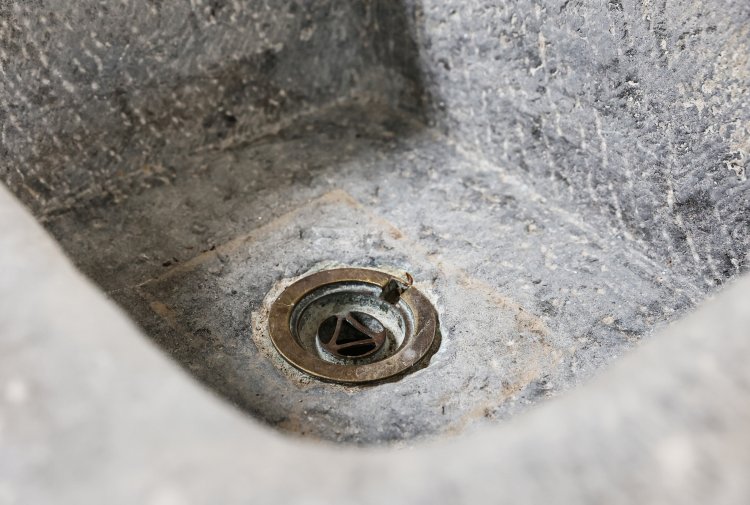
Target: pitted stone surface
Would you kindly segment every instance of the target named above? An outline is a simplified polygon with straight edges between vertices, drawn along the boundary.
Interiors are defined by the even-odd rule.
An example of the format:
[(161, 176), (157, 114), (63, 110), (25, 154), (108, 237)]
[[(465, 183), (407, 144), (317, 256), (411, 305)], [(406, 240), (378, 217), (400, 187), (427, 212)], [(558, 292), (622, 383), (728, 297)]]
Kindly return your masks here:
[(311, 2), (295, 0), (280, 1), (196, 0), (174, 2), (127, 0), (107, 5), (95, 0), (32, 2), (1, 1), (0, 6), (0, 111), (2, 122), (0, 148), (5, 161), (0, 176), (41, 218), (92, 202), (115, 202), (184, 174), (179, 160), (184, 154), (241, 140), (260, 138), (296, 117), (330, 103), (352, 100), (395, 103), (415, 112), (420, 109), (421, 97), (414, 45), (408, 37), (403, 9), (397, 2), (327, 0)]
[[(391, 413), (396, 427), (383, 435), (348, 425), (326, 438), (365, 443), (408, 439), (457, 429), (459, 417), (479, 405), (466, 420), (501, 419), (585, 381), (658, 328), (683, 314), (748, 265), (750, 207), (747, 175), (750, 6), (743, 2), (643, 2), (639, 1), (465, 2), (354, 0), (255, 2), (200, 0), (185, 2), (60, 0), (44, 2), (0, 1), (0, 147), (2, 180), (32, 209), (81, 268), (139, 321), (157, 343), (217, 392), (269, 423), (321, 437), (322, 416), (309, 420), (278, 394), (288, 386), (257, 353), (258, 383), (229, 344), (249, 330), (228, 286), (242, 278), (258, 280), (247, 305), (257, 304), (276, 282), (299, 275), (319, 261), (364, 264), (410, 262), (425, 273), (440, 270), (444, 284), (434, 287), (456, 304), (468, 303), (479, 289), (489, 301), (471, 336), (489, 331), (506, 312), (505, 299), (528, 315), (513, 332), (530, 338), (543, 327), (552, 362), (528, 367), (525, 386), (507, 389), (489, 360), (457, 363), (461, 384), (446, 380), (461, 406), (437, 420), (438, 392), (416, 388), (419, 400)], [(233, 263), (177, 278), (166, 275), (240, 237), (266, 232), (286, 216), (300, 216), (310, 227), (273, 239), (267, 234)], [(340, 189), (353, 197), (358, 211), (341, 206), (325, 216), (350, 230), (362, 211), (366, 227), (349, 238), (316, 227), (305, 211), (315, 201)], [(503, 330), (486, 350), (502, 356), (519, 341)], [(446, 309), (446, 343), (462, 329), (453, 306)], [(403, 242), (377, 238), (390, 225), (404, 235)], [(136, 290), (159, 287), (147, 307)], [(338, 252), (320, 257), (327, 239), (339, 242)], [(352, 418), (361, 419), (373, 406), (351, 406)], [(24, 398), (24, 388), (12, 383), (7, 397)], [(326, 403), (322, 388), (309, 401)], [(175, 335), (176, 327), (189, 329), (187, 339)], [(344, 427), (343, 414), (328, 422)], [(189, 327), (200, 315), (202, 327)]]
[[(215, 390), (266, 422), (307, 434), (362, 443), (406, 439), (455, 428), (457, 414), (484, 401), (468, 425), (504, 418), (582, 382), (635, 344), (652, 329), (682, 313), (703, 295), (702, 288), (681, 277), (665, 275), (664, 267), (618, 237), (554, 206), (520, 178), (468, 156), (446, 139), (407, 124), (396, 114), (345, 107), (303, 121), (270, 137), (266, 143), (223, 152), (208, 152), (190, 161), (200, 167), (193, 177), (178, 178), (158, 190), (131, 197), (118, 206), (91, 207), (52, 219), (49, 224), (61, 241), (80, 251), (77, 264), (109, 290), (166, 350)], [(458, 412), (446, 416), (430, 402), (439, 401), (437, 391), (422, 391), (419, 416), (410, 407), (391, 413), (392, 422), (407, 427), (386, 436), (363, 429), (343, 435), (313, 427), (318, 421), (311, 415), (310, 427), (282, 423), (296, 406), (281, 399), (288, 385), (241, 360), (216, 361), (218, 347), (228, 357), (232, 354), (224, 339), (249, 332), (246, 313), (226, 312), (230, 306), (249, 311), (277, 281), (303, 274), (320, 261), (373, 266), (385, 260), (399, 262), (382, 251), (382, 242), (356, 238), (379, 233), (382, 216), (402, 233), (409, 244), (396, 250), (452, 267), (446, 276), (474, 279), (451, 296), (471, 297), (477, 289), (520, 305), (533, 323), (521, 325), (532, 333), (543, 326), (559, 363), (543, 374), (529, 368), (529, 382), (506, 395), (497, 396), (501, 374), (492, 368), (491, 361), (462, 358), (458, 369), (473, 376), (456, 388), (456, 394), (470, 398)], [(173, 268), (179, 273), (200, 254), (210, 254), (248, 234), (247, 259), (234, 266), (234, 278), (267, 279), (242, 301), (242, 283), (216, 291), (211, 276), (162, 277)], [(183, 323), (200, 312), (206, 325), (220, 327), (245, 321), (220, 337), (187, 333), (187, 339), (151, 322), (153, 311), (142, 307), (130, 288), (159, 277), (159, 290), (179, 298), (183, 313), (168, 316)], [(374, 217), (363, 221), (346, 206), (334, 208), (325, 215), (337, 225), (304, 227), (288, 216), (302, 216), (313, 225), (318, 214), (307, 207), (307, 202), (342, 188)], [(487, 350), (502, 353), (520, 341), (515, 337), (500, 338), (492, 314), (503, 310), (489, 308), (475, 332), (493, 336)], [(289, 233), (272, 248), (252, 238), (272, 226)], [(349, 118), (359, 115), (379, 118), (365, 127), (351, 123)], [(460, 319), (447, 327), (448, 340), (463, 328)], [(321, 390), (314, 393), (330, 406), (338, 403)], [(360, 412), (370, 412), (366, 402), (358, 402)], [(448, 318), (464, 309), (446, 309)], [(156, 301), (171, 306), (168, 298), (158, 296)], [(411, 429), (416, 417), (423, 430)], [(214, 264), (217, 276), (226, 269)], [(385, 393), (375, 403), (388, 401)], [(326, 242), (335, 239), (338, 249)]]
[(416, 9), (415, 23), (426, 88), (431, 91), (438, 126), (494, 164), (528, 176), (546, 197), (594, 218), (603, 216), (607, 225), (626, 240), (641, 243), (648, 254), (673, 269), (691, 273), (705, 287), (720, 284), (747, 267), (750, 244), (750, 185), (746, 172), (750, 150), (750, 3), (724, 2), (610, 0), (598, 2), (576, 0), (475, 2), (430, 0), (408, 0)]
[(186, 376), (65, 260), (63, 254), (4, 189), (0, 188), (0, 266), (0, 295), (13, 302), (0, 304), (0, 427), (0, 493), (5, 502), (64, 505), (153, 503), (244, 504), (248, 501), (275, 504), (322, 502), (334, 504), (495, 503), (599, 503), (603, 498), (612, 503), (745, 504), (750, 493), (746, 470), (750, 464), (749, 354), (750, 278), (741, 278), (703, 308), (667, 330), (578, 390), (500, 425), (464, 437), (417, 445), (409, 450), (349, 449), (284, 437), (253, 423)]
[(260, 139), (303, 114), (340, 101), (374, 102), (405, 110), (444, 132), (488, 162), (533, 180), (542, 194), (613, 229), (625, 239), (635, 242), (651, 257), (711, 288), (741, 271), (747, 263), (749, 201), (746, 165), (750, 150), (750, 113), (746, 90), (750, 87), (749, 36), (750, 7), (744, 2), (699, 2), (581, 1), (468, 3), (421, 0), (390, 2), (379, 0), (268, 3), (216, 0), (169, 3), (131, 0), (108, 6), (89, 0), (32, 4), (9, 1), (0, 5), (0, 47), (4, 79), (2, 90), (4, 181), (42, 217), (92, 202), (112, 202), (184, 174), (183, 154)]

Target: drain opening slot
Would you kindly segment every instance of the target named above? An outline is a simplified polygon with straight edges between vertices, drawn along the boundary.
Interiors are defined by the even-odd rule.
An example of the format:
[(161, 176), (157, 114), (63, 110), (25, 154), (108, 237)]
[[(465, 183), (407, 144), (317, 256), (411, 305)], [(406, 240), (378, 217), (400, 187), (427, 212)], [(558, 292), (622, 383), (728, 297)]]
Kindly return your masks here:
[(349, 312), (345, 314), (332, 316), (323, 321), (318, 330), (317, 338), (324, 349), (339, 358), (360, 358), (368, 356), (381, 349), (386, 339), (386, 329), (377, 319), (362, 312)]

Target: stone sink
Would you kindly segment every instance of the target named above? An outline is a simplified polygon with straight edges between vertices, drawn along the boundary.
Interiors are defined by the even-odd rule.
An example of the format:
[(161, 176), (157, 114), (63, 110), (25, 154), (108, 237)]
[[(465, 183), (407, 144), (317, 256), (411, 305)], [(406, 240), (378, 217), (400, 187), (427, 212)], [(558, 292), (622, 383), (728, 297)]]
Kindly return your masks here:
[[(182, 0), (0, 0), (0, 390), (0, 504), (187, 504), (746, 503), (750, 500), (750, 257), (750, 3), (715, 0), (497, 0)], [(341, 266), (409, 273), (437, 313), (439, 337), (430, 355), (406, 373), (370, 385), (319, 380), (287, 363), (269, 340), (269, 310), (284, 288), (312, 273)]]

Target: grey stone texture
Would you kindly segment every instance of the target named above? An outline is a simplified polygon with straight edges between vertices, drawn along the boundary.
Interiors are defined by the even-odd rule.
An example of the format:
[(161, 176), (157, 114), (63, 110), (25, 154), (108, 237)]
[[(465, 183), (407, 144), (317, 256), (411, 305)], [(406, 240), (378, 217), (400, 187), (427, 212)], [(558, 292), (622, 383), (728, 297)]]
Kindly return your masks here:
[[(510, 1), (358, 0), (274, 1), (220, 0), (0, 1), (0, 177), (28, 212), (2, 190), (0, 209), (0, 504), (11, 503), (444, 503), (476, 502), (745, 503), (749, 498), (748, 361), (748, 278), (742, 278), (693, 316), (686, 314), (747, 269), (750, 252), (750, 194), (746, 171), (750, 147), (750, 3), (726, 1), (610, 0)], [(409, 270), (440, 311), (442, 343), (429, 365), (395, 381), (368, 387), (348, 387), (312, 380), (288, 366), (269, 346), (264, 317), (269, 301), (286, 283), (316, 269), (339, 265)], [(98, 291), (74, 271), (29, 215), (41, 223)], [(141, 329), (135, 329), (101, 292), (124, 310)]]
[[(455, 431), (467, 425), (500, 419), (578, 384), (639, 341), (642, 336), (699, 301), (705, 292), (684, 278), (665, 274), (664, 267), (636, 249), (625, 248), (613, 232), (593, 227), (574, 214), (551, 203), (520, 178), (498, 170), (427, 129), (415, 129), (391, 114), (366, 113), (379, 119), (363, 128), (346, 122), (359, 111), (348, 107), (331, 109), (279, 132), (272, 140), (234, 150), (197, 154), (186, 160), (188, 176), (176, 176), (170, 183), (134, 196), (115, 206), (86, 207), (51, 219), (46, 224), (75, 257), (80, 267), (105, 288), (164, 349), (204, 382), (236, 404), (276, 427), (309, 436), (356, 443), (381, 443)], [(444, 345), (423, 375), (406, 377), (397, 384), (345, 390), (322, 382), (301, 391), (255, 348), (252, 313), (261, 313), (264, 299), (275, 284), (301, 275), (325, 263), (409, 270), (439, 304)], [(404, 406), (391, 412), (387, 428), (380, 424), (383, 404)], [(316, 201), (333, 196), (344, 203), (322, 211)], [(351, 400), (350, 413), (336, 397), (341, 393)], [(450, 349), (463, 348), (460, 359)], [(403, 400), (394, 403), (394, 390)]]
[[(414, 108), (419, 99), (414, 75), (408, 80), (401, 67), (412, 69), (413, 42), (403, 40), (408, 32), (398, 3), (333, 1), (297, 2), (191, 1), (169, 2), (142, 0), (102, 3), (94, 0), (31, 2), (3, 1), (0, 5), (0, 44), (3, 80), (3, 179), (40, 215), (59, 213), (81, 202), (120, 198), (154, 182), (160, 172), (174, 170), (174, 158), (183, 152), (223, 145), (228, 137), (259, 138), (280, 122), (293, 122), (296, 116), (331, 102), (355, 98), (399, 104)], [(388, 23), (377, 23), (384, 15)]]
[(280, 435), (256, 424), (202, 388), (154, 346), (64, 258), (62, 252), (3, 188), (0, 192), (0, 296), (13, 302), (0, 304), (0, 382), (3, 391), (0, 400), (0, 496), (5, 503), (57, 504), (108, 503), (184, 504), (237, 503), (431, 504), (436, 503), (619, 503), (741, 504), (750, 496), (747, 471), (750, 466), (750, 371), (749, 367), (750, 278), (743, 276), (711, 302), (614, 364), (584, 386), (503, 423), (459, 437), (419, 444), (409, 449), (355, 448), (316, 443)]
[(546, 2), (420, 2), (418, 18), (420, 54), (424, 67), (430, 69), (427, 86), (439, 100), (436, 106), (445, 111), (438, 125), (497, 165), (527, 174), (546, 195), (565, 206), (610, 217), (609, 223), (627, 242), (636, 242), (667, 265), (693, 272), (696, 281), (712, 287), (735, 275), (747, 264), (749, 203), (746, 166), (750, 149), (750, 113), (747, 94), (750, 81), (750, 3), (725, 1), (597, 1), (565, 0)]

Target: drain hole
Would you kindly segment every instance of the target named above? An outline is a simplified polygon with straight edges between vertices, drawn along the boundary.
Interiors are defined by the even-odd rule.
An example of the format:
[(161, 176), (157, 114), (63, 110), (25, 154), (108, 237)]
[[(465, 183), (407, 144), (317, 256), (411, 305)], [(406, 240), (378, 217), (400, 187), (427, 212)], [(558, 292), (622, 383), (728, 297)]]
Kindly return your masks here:
[(437, 313), (425, 296), (412, 283), (412, 277), (406, 274), (406, 281), (379, 270), (352, 268), (342, 268), (321, 271), (302, 278), (287, 287), (272, 304), (269, 319), (270, 335), (274, 345), (284, 358), (299, 369), (318, 377), (345, 383), (361, 383), (378, 381), (408, 371), (432, 350), (437, 328)]
[(332, 316), (325, 320), (321, 325), (318, 332), (318, 337), (322, 344), (328, 344), (331, 340), (336, 332), (340, 320), (338, 316)]
[(379, 350), (386, 341), (386, 331), (383, 325), (373, 317), (360, 312), (352, 312), (342, 315), (331, 316), (322, 322), (318, 331), (318, 338), (325, 349), (336, 357), (359, 358), (368, 356)]

